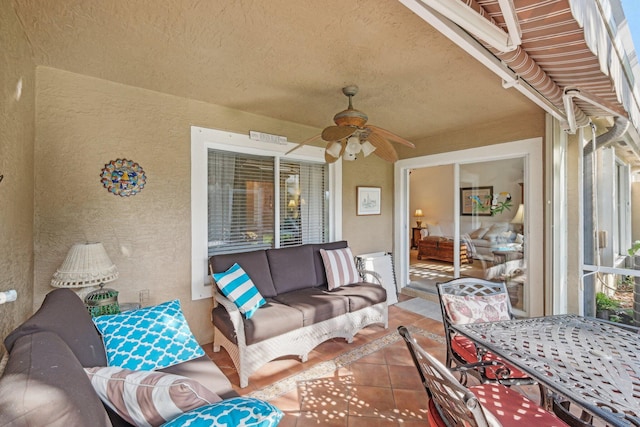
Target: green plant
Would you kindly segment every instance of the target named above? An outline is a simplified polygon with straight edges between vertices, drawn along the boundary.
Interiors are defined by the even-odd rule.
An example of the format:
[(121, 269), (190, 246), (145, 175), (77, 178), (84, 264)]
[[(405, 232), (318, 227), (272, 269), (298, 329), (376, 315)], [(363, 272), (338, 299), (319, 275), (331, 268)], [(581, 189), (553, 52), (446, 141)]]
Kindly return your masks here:
[(596, 295), (596, 311), (610, 310), (614, 310), (620, 307), (619, 302), (611, 298), (602, 292), (598, 292)]
[(634, 242), (632, 246), (627, 252), (629, 256), (634, 256), (636, 252), (640, 249), (640, 240), (638, 240)]

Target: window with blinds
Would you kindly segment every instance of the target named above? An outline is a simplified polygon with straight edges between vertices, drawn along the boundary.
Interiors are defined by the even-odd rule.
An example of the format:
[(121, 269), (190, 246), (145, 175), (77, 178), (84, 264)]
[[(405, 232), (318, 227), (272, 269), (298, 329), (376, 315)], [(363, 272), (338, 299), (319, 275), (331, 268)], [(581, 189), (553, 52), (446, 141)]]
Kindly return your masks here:
[[(276, 180), (275, 171), (278, 158), (274, 157), (253, 155), (210, 149), (208, 155), (208, 254), (232, 253), (266, 248), (324, 242), (328, 234), (327, 165), (310, 162), (281, 161), (279, 167), (280, 173)], [(280, 203), (275, 202), (275, 184), (279, 185)], [(276, 218), (280, 218), (279, 227), (275, 225)]]
[(280, 165), (280, 177), (279, 181), (280, 191), (280, 246), (286, 246), (299, 245), (305, 243), (320, 243), (325, 242), (328, 235), (328, 203), (327, 198), (328, 190), (327, 168), (326, 164), (308, 163), (285, 160), (281, 160)]

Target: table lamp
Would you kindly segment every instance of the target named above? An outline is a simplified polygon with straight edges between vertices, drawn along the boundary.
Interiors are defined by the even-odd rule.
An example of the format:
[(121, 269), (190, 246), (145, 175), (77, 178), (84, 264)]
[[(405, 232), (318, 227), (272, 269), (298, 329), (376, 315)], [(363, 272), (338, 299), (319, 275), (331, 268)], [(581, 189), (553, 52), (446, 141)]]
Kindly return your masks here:
[(523, 229), (524, 219), (524, 205), (520, 204), (516, 213), (510, 223), (519, 225), (523, 228), (520, 229)]
[(68, 253), (66, 258), (62, 264), (54, 274), (51, 282), (51, 286), (61, 288), (70, 288), (74, 289), (92, 286), (96, 286), (116, 280), (119, 275), (117, 268), (110, 259), (103, 246), (102, 243), (80, 243), (72, 246)]
[(418, 218), (416, 221), (418, 229), (419, 228), (421, 228), (422, 222), (422, 221), (420, 218), (424, 217), (424, 215), (421, 209), (416, 209), (414, 213), (414, 217)]

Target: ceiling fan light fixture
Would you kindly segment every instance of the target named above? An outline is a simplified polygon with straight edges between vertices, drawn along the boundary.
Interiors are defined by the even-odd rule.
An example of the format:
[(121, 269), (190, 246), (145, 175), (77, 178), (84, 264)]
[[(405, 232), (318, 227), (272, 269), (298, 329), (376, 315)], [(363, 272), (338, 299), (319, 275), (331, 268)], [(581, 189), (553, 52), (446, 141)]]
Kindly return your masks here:
[(364, 155), (366, 157), (368, 156), (376, 150), (376, 147), (367, 140), (368, 141), (364, 141), (361, 145), (361, 148)]
[(362, 147), (358, 136), (352, 136), (348, 138), (347, 143), (345, 150), (346, 153), (355, 155), (359, 153), (361, 151)]
[(348, 153), (346, 150), (345, 153), (343, 155), (343, 160), (348, 161), (352, 161), (356, 160), (356, 154), (354, 153)]
[(342, 145), (338, 142), (332, 142), (327, 146), (326, 151), (329, 155), (335, 158), (338, 158), (342, 149)]

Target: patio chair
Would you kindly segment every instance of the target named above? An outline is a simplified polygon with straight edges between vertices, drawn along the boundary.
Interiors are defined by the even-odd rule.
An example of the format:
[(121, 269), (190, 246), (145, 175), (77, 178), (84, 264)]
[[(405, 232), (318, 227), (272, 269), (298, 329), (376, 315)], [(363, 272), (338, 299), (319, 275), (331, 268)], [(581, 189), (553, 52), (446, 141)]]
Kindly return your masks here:
[[(520, 426), (524, 425), (539, 426), (566, 426), (566, 424), (553, 414), (546, 411), (532, 401), (521, 394), (507, 387), (497, 383), (476, 385), (468, 388), (461, 384), (444, 365), (418, 345), (405, 326), (399, 326), (398, 331), (405, 341), (429, 398), (427, 418), (430, 426), (481, 426)], [(467, 369), (463, 366), (456, 369)]]
[[(460, 278), (437, 284), (437, 288), (442, 315), (447, 347), (446, 366), (451, 369), (453, 365), (462, 366), (475, 364), (476, 369), (465, 371), (460, 381), (466, 382), (466, 373), (473, 375), (482, 383), (498, 382), (504, 385), (520, 385), (535, 384), (536, 382), (521, 371), (503, 361), (497, 356), (476, 347), (474, 343), (467, 338), (456, 333), (450, 325), (487, 321), (508, 320), (513, 318), (511, 305), (505, 282), (493, 282), (476, 278)], [(544, 391), (541, 389), (541, 402), (545, 400)]]

